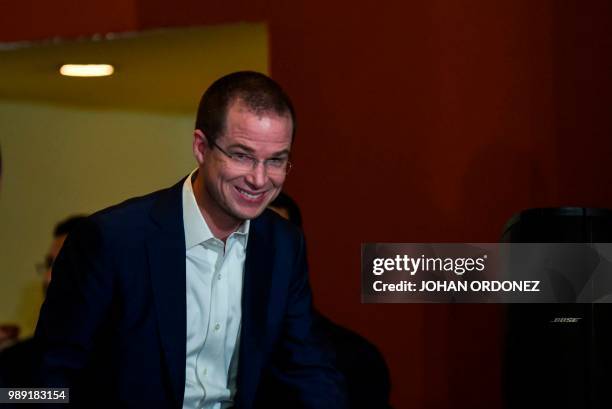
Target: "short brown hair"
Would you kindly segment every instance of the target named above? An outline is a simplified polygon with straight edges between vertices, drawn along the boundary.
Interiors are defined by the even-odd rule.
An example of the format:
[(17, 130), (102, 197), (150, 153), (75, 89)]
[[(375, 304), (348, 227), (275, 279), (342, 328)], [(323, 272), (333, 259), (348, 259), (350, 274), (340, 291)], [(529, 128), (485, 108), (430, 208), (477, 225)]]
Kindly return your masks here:
[(257, 114), (272, 112), (280, 116), (288, 115), (292, 121), (292, 141), (295, 134), (296, 124), (295, 115), (292, 103), (279, 84), (264, 74), (251, 71), (240, 71), (221, 77), (210, 86), (202, 96), (198, 109), (195, 128), (202, 131), (210, 142), (215, 142), (221, 134), (225, 131), (227, 112), (230, 105), (237, 100), (241, 101), (248, 109)]

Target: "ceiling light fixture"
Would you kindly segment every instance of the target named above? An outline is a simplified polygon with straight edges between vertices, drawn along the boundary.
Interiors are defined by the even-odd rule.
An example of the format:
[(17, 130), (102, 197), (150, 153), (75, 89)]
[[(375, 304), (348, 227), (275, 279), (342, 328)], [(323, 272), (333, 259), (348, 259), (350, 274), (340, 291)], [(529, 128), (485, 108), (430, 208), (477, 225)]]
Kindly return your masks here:
[(107, 64), (65, 64), (60, 67), (60, 73), (65, 76), (80, 77), (99, 77), (108, 76), (112, 75), (114, 71), (114, 66)]

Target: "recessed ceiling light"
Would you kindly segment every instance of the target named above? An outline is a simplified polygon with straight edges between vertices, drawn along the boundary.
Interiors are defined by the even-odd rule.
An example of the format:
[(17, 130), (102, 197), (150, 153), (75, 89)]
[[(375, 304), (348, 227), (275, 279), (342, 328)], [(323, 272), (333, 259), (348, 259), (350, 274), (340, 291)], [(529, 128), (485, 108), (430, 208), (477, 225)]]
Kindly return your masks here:
[(60, 73), (65, 76), (82, 77), (97, 77), (108, 76), (112, 75), (114, 71), (114, 66), (107, 64), (63, 64), (60, 69)]

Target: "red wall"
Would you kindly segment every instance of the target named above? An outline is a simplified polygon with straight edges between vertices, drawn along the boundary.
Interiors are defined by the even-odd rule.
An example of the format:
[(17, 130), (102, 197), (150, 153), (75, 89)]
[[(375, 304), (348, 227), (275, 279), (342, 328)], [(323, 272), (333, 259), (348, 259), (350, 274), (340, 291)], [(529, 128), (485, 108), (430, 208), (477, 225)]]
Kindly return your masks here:
[(30, 10), (25, 2), (10, 4), (0, 23), (0, 41), (122, 30), (241, 21), (265, 21), (269, 23), (272, 73), (287, 89), (297, 105), (299, 128), (295, 151), (295, 171), (291, 173), (287, 188), (302, 206), (309, 245), (312, 280), (318, 306), (335, 319), (365, 335), (382, 349), (391, 370), (395, 408), (500, 408), (500, 348), (502, 336), (499, 306), (475, 305), (361, 305), (359, 271), (360, 243), (371, 241), (399, 242), (496, 241), (506, 220), (517, 210), (537, 206), (578, 205), (612, 207), (611, 173), (606, 166), (612, 153), (611, 131), (612, 59), (612, 3), (605, 1), (509, 1), (333, 2), (320, 0), (207, 2), (188, 0), (94, 1), (91, 9), (77, 14), (64, 12), (74, 1), (61, 0)]

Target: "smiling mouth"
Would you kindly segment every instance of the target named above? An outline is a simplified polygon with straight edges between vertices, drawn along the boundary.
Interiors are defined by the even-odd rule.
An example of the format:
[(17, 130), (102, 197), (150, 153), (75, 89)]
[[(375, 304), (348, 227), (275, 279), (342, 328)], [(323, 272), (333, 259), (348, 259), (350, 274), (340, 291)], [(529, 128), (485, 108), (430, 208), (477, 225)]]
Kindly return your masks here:
[(248, 200), (255, 201), (259, 201), (257, 200), (261, 199), (265, 192), (256, 193), (252, 193), (237, 187), (235, 187), (239, 194), (244, 197)]

